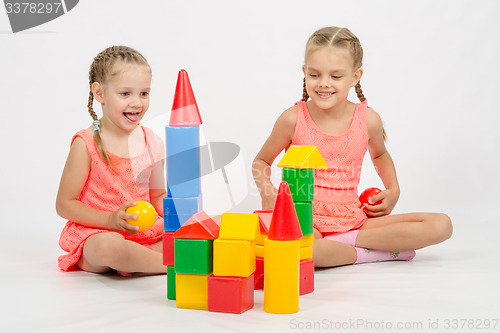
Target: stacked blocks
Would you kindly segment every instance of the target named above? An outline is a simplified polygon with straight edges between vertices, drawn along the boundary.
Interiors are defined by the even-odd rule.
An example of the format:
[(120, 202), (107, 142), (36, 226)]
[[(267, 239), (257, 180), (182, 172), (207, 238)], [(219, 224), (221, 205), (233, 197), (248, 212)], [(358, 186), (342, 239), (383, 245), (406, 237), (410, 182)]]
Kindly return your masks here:
[(256, 243), (256, 269), (254, 275), (254, 286), (255, 290), (264, 288), (264, 244), (267, 237), (268, 232), (272, 218), (273, 210), (257, 210), (253, 213), (258, 215), (259, 219), (260, 230), (260, 234), (257, 238)]
[(217, 238), (219, 231), (219, 226), (203, 211), (196, 214), (189, 220), (173, 235), (175, 245), (175, 282), (170, 281), (171, 276), (167, 273), (168, 285), (167, 298), (172, 299), (168, 296), (174, 293), (169, 289), (174, 286), (176, 291), (175, 296), (177, 307), (182, 308), (208, 310), (208, 279), (212, 272), (213, 268), (213, 242)]
[[(165, 126), (166, 138), (166, 151), (167, 185), (168, 193), (163, 200), (164, 231), (163, 238), (163, 264), (167, 266), (167, 271), (172, 273), (175, 263), (174, 248), (174, 233), (196, 213), (202, 210), (202, 202), (200, 180), (200, 159), (199, 136), (199, 126), (202, 122), (187, 73), (184, 69), (179, 72), (169, 125)], [(175, 287), (175, 275), (167, 273), (167, 285)], [(167, 299), (175, 299), (175, 288), (170, 287), (167, 295)], [(184, 248), (186, 242), (179, 241), (178, 248)]]
[(314, 263), (312, 259), (313, 223), (313, 211), (312, 202), (314, 198), (314, 169), (320, 168), (325, 169), (329, 167), (315, 146), (303, 146), (291, 145), (277, 166), (283, 167), (282, 180), (288, 183), (303, 236), (300, 242), (300, 295), (311, 293), (314, 289)]
[(299, 309), (299, 252), (300, 254), (299, 242), (302, 237), (302, 233), (296, 212), (293, 203), (289, 187), (287, 182), (283, 181), (280, 185), (269, 229), (268, 236), (265, 240), (264, 251), (264, 311), (271, 313), (283, 314), (296, 313)]
[(213, 276), (209, 277), (208, 296), (208, 311), (231, 313), (241, 313), (253, 307), (254, 303), (254, 274), (256, 266), (255, 245), (256, 240), (260, 233), (259, 222), (259, 217), (255, 214), (229, 213), (222, 214), (219, 238), (214, 241), (214, 257)]

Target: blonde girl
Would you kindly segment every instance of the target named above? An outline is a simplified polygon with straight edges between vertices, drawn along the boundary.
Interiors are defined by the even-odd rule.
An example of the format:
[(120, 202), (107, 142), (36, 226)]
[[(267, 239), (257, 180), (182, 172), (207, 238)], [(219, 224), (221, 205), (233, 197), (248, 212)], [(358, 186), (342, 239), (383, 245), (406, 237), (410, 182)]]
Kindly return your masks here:
[[(159, 214), (163, 213), (162, 200), (165, 193), (162, 161), (164, 157), (162, 140), (149, 129), (139, 125), (149, 106), (149, 95), (151, 87), (151, 69), (145, 58), (134, 49), (123, 46), (112, 46), (95, 56), (89, 72), (90, 92), (88, 102), (88, 111), (93, 120), (92, 125), (74, 135), (61, 179), (56, 201), (56, 208), (59, 215), (68, 220), (58, 242), (66, 254), (59, 257), (59, 267), (64, 271), (76, 269), (99, 273), (115, 270), (124, 275), (137, 272), (148, 273), (165, 273), (167, 268), (162, 265), (161, 240), (164, 220), (159, 216), (153, 228), (139, 233), (137, 227), (127, 223), (125, 219), (136, 219), (134, 215), (125, 214), (125, 210), (140, 200), (149, 201)], [(99, 120), (93, 108), (94, 99), (102, 105), (102, 116)]]
[[(390, 215), (400, 195), (400, 190), (393, 161), (384, 143), (385, 135), (380, 116), (368, 106), (360, 85), (363, 72), (362, 65), (363, 50), (357, 37), (346, 28), (326, 27), (313, 33), (307, 42), (303, 69), (304, 77), (303, 98), (278, 118), (269, 137), (254, 160), (252, 169), (254, 178), (261, 195), (263, 209), (269, 209), (273, 207), (277, 192), (270, 180), (270, 167), (277, 155), (291, 144), (316, 145), (328, 164), (328, 170), (315, 170), (315, 189), (313, 205), (314, 240), (313, 247), (313, 256), (316, 266), (327, 267), (358, 263), (391, 260), (411, 260), (415, 254), (414, 250), (442, 242), (452, 235), (452, 225), (449, 217), (443, 214), (421, 213)], [(367, 150), (375, 168), (385, 187), (384, 191), (373, 197), (369, 203), (361, 207), (357, 192), (362, 162)], [(349, 101), (347, 95), (353, 86), (361, 103), (356, 104)], [(374, 206), (379, 200), (383, 203)]]

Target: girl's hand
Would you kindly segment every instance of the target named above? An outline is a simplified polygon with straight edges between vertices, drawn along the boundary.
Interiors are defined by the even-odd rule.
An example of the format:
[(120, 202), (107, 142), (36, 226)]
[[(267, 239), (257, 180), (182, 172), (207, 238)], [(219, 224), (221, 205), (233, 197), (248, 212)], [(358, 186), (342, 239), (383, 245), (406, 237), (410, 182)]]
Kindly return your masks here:
[(128, 214), (125, 212), (127, 208), (134, 206), (138, 203), (136, 202), (126, 202), (117, 210), (110, 215), (107, 223), (108, 229), (113, 230), (131, 233), (132, 234), (137, 234), (139, 230), (139, 226), (134, 226), (128, 223), (126, 219), (134, 220), (138, 219), (136, 215)]
[(262, 201), (262, 209), (265, 210), (270, 210), (274, 209), (275, 204), (278, 191), (277, 190), (274, 186), (271, 186), (265, 189), (269, 193), (261, 193)]
[[(370, 198), (369, 201), (370, 204), (364, 204), (363, 209), (366, 215), (370, 218), (378, 217), (388, 215), (392, 212), (399, 198), (399, 190), (393, 189), (387, 189)], [(373, 205), (380, 200), (382, 203), (377, 205)]]

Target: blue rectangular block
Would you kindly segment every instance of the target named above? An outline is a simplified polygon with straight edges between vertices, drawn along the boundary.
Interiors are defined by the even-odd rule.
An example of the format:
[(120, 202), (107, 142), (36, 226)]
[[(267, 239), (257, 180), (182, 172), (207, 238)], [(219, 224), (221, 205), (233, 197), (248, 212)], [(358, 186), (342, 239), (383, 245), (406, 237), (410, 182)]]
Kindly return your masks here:
[(167, 181), (168, 195), (175, 198), (182, 197), (195, 197), (201, 194), (201, 184), (200, 180), (201, 176), (200, 163), (199, 126), (181, 127), (165, 126), (166, 136), (166, 151)]
[(164, 231), (171, 231), (175, 232), (189, 219), (196, 213), (202, 210), (202, 196), (200, 195), (196, 197), (182, 198), (174, 198), (167, 196), (163, 198), (164, 222)]

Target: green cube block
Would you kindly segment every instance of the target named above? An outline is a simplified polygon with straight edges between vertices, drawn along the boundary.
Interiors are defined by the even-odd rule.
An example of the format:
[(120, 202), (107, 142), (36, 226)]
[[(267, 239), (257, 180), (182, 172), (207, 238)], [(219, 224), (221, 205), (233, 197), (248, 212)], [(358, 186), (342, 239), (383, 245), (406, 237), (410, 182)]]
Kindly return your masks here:
[(170, 300), (176, 300), (176, 278), (175, 267), (173, 266), (167, 266), (167, 299)]
[(314, 197), (314, 169), (300, 169), (284, 168), (282, 175), (282, 180), (288, 182), (293, 201), (299, 201), (303, 202), (308, 201), (312, 201)]
[(176, 238), (174, 247), (175, 259), (175, 273), (194, 274), (199, 274), (206, 275), (211, 273), (213, 268), (213, 240), (195, 239), (182, 239)]
[(294, 202), (295, 207), (302, 232), (304, 236), (313, 234), (313, 211), (312, 202)]

